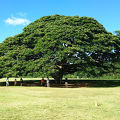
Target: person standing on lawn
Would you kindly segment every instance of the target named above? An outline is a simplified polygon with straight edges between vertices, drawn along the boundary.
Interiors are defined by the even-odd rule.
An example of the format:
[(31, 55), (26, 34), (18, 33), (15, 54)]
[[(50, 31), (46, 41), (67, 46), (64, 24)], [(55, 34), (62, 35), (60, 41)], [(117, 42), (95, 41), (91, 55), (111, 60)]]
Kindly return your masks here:
[(9, 86), (9, 78), (7, 76), (6, 81), (6, 86)]
[(17, 79), (15, 78), (14, 82), (14, 86), (18, 85), (17, 84)]
[(23, 84), (23, 80), (24, 79), (20, 78), (20, 86), (24, 85)]
[(45, 82), (44, 78), (42, 78), (41, 81), (41, 86), (44, 86)]
[(50, 87), (50, 81), (48, 77), (47, 76), (46, 84), (47, 82), (47, 87)]

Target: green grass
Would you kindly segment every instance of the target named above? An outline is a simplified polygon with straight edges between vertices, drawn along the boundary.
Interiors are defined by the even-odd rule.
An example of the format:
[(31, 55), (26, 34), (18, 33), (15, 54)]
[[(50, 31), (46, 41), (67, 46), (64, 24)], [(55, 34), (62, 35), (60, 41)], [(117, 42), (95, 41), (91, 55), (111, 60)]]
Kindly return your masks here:
[[(68, 80), (120, 80), (120, 79), (113, 79), (99, 78), (68, 78)], [(32, 80), (41, 80), (43, 78), (23, 78), (23, 80), (27, 81)], [(1, 77), (0, 82), (5, 82), (6, 78), (2, 78)], [(11, 82), (15, 80), (15, 78), (9, 78), (10, 83)], [(16, 78), (18, 82), (19, 80), (20, 82), (20, 78)], [(50, 78), (50, 80), (55, 80), (52, 78)], [(65, 80), (65, 78), (62, 79)], [(46, 79), (46, 78), (45, 77), (45, 79)]]
[(10, 87), (0, 87), (0, 120), (120, 120), (120, 87), (106, 88), (54, 88), (34, 87), (14, 87), (8, 86)]
[[(23, 78), (23, 80), (27, 81), (28, 80), (41, 80), (43, 78)], [(5, 82), (6, 78), (2, 78), (1, 77), (0, 82)], [(9, 78), (9, 80), (10, 82), (15, 80), (15, 78)], [(16, 78), (18, 82), (19, 80), (20, 82), (20, 78)]]

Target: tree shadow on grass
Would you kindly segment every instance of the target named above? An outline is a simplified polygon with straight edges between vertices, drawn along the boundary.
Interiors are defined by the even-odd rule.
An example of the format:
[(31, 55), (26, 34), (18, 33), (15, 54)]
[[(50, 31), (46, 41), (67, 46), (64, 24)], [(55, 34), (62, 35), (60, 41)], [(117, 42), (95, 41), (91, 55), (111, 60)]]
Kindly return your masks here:
[(120, 87), (120, 80), (77, 80), (73, 81), (69, 81), (68, 84), (68, 85), (63, 84), (59, 85), (55, 85), (52, 87), (57, 87), (66, 88), (64, 87), (69, 88), (73, 88), (88, 87)]
[[(120, 85), (120, 80), (68, 80), (68, 84), (65, 84), (65, 82), (63, 79), (62, 84), (56, 84), (54, 80), (51, 80), (50, 83), (50, 87), (63, 88), (73, 88), (88, 87), (119, 87)], [(35, 87), (41, 86), (41, 80), (24, 80), (23, 85), (24, 86), (35, 86), (33, 87), (37, 86)], [(0, 86), (4, 86), (7, 84), (4, 82), (0, 82)], [(14, 82), (12, 81), (13, 82), (9, 82), (10, 86), (14, 86)], [(20, 81), (17, 81), (17, 86), (20, 86)], [(46, 88), (46, 83), (45, 86)]]

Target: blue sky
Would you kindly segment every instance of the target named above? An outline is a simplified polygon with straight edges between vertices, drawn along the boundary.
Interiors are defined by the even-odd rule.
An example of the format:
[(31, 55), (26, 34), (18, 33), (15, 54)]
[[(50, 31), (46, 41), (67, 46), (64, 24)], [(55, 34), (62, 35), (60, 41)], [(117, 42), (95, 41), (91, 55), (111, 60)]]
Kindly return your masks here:
[(0, 42), (1, 42), (10, 36), (13, 36), (22, 32), (23, 28), (31, 22), (44, 16), (57, 14), (71, 16), (77, 15), (81, 17), (82, 16), (86, 16), (95, 18), (98, 22), (99, 22), (105, 27), (107, 31), (112, 32), (113, 32), (116, 30), (120, 30), (120, 13), (119, 15), (120, 9), (120, 0), (1, 0), (0, 3)]

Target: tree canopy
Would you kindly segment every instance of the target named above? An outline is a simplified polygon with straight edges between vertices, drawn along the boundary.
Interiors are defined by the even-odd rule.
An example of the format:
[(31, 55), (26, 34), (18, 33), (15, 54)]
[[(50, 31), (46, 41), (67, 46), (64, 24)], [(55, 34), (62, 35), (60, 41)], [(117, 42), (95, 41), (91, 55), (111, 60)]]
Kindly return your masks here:
[(26, 27), (24, 29), (22, 33), (14, 36), (15, 37), (10, 37), (3, 41), (3, 43), (0, 43), (0, 76), (24, 76), (39, 77), (44, 74), (46, 76), (51, 76), (57, 80), (59, 83), (63, 76), (64, 75), (72, 73), (77, 71), (81, 71), (95, 76), (100, 75), (112, 71), (118, 67), (114, 63), (118, 64), (118, 60), (120, 53), (120, 39), (116, 36), (111, 33), (107, 32), (103, 26), (98, 22), (94, 19), (89, 17), (69, 16), (54, 15), (52, 16), (45, 16), (33, 22)]

